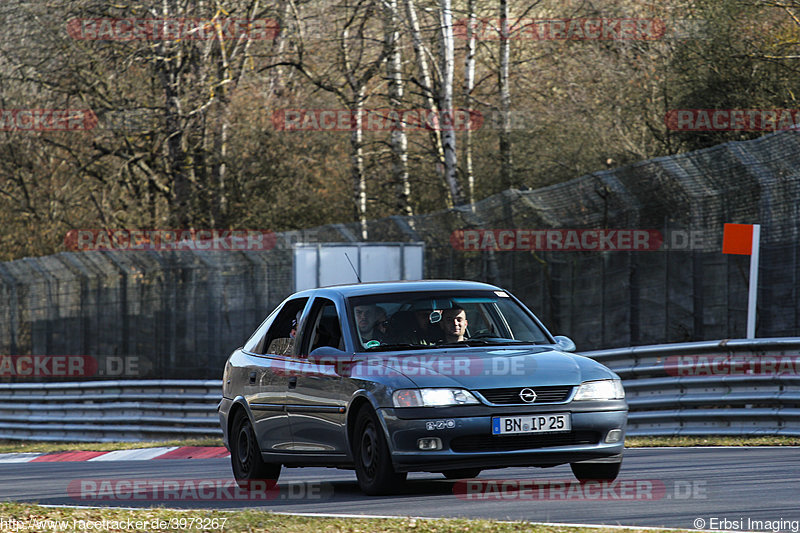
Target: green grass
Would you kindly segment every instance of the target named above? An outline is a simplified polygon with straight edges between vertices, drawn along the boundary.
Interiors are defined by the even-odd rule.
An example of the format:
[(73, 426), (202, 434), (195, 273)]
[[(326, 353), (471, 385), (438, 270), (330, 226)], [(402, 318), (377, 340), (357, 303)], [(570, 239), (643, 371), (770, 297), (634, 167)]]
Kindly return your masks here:
[[(201, 510), (175, 510), (160, 508), (148, 508), (135, 510), (95, 508), (42, 507), (30, 504), (0, 503), (0, 530), (12, 530), (11, 519), (28, 526), (17, 528), (21, 531), (78, 531), (82, 530), (103, 531), (207, 531), (243, 532), (304, 533), (311, 531), (318, 533), (406, 533), (410, 531), (444, 533), (505, 533), (520, 532), (543, 533), (619, 533), (619, 529), (547, 526), (518, 522), (502, 522), (486, 520), (448, 519), (414, 519), (410, 518), (384, 519), (326, 518), (280, 515), (263, 511), (245, 510), (232, 512)], [(102, 526), (114, 525), (112, 521), (125, 521), (124, 527), (88, 527), (86, 521)], [(127, 520), (147, 522), (146, 527), (135, 528), (127, 527)], [(62, 525), (56, 528), (43, 525), (42, 520), (62, 521)], [(192, 519), (205, 521), (205, 527), (187, 527)], [(163, 521), (167, 527), (153, 527), (153, 520)], [(73, 527), (80, 524), (81, 520), (85, 521), (83, 527)], [(33, 520), (40, 521), (37, 529)], [(642, 531), (631, 527), (628, 531)], [(211, 527), (215, 518), (217, 527)], [(170, 529), (169, 520), (174, 521)]]
[(672, 447), (705, 446), (800, 446), (800, 437), (776, 436), (757, 436), (747, 437), (725, 436), (709, 436), (705, 437), (626, 437), (626, 448), (649, 447), (661, 446)]

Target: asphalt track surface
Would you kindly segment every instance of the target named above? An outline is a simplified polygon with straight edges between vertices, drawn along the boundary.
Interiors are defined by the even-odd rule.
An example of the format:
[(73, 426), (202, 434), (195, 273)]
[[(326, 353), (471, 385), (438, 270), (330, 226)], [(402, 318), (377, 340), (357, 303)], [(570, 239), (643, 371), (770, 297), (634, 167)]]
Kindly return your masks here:
[[(800, 448), (793, 447), (741, 448), (643, 448), (626, 450), (622, 471), (615, 485), (577, 485), (567, 465), (548, 469), (519, 468), (484, 471), (478, 478), (480, 485), (445, 480), (440, 474), (412, 473), (407, 484), (396, 496), (372, 497), (361, 494), (352, 471), (321, 468), (283, 469), (277, 489), (259, 493), (258, 499), (247, 499), (231, 488), (231, 469), (229, 459), (214, 459), (2, 464), (0, 468), (0, 500), (35, 502), (52, 505), (104, 505), (127, 508), (160, 505), (172, 508), (198, 509), (203, 508), (225, 509), (254, 508), (279, 512), (354, 515), (479, 518), (577, 524), (593, 524), (763, 531), (798, 531), (800, 508)], [(168, 499), (139, 499), (151, 494), (141, 487), (166, 487), (165, 480), (179, 481), (180, 492), (173, 491)], [(201, 482), (208, 486), (229, 487), (222, 491), (202, 490)], [(141, 489), (132, 488), (137, 480)]]

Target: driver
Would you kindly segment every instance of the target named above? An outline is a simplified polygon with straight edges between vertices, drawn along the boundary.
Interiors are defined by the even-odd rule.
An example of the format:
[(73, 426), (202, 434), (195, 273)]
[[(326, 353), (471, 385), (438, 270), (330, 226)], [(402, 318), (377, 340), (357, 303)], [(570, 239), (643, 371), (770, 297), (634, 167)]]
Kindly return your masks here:
[(460, 307), (453, 307), (442, 311), (442, 316), (441, 325), (444, 335), (446, 343), (455, 343), (464, 341), (468, 323), (465, 310)]

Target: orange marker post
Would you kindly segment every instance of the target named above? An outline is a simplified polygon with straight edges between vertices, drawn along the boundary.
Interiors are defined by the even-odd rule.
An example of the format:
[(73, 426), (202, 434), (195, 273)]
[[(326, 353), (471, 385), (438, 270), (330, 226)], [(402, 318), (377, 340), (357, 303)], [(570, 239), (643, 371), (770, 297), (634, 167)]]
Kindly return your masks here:
[(734, 224), (725, 224), (723, 236), (723, 254), (750, 255), (750, 269), (748, 299), (747, 334), (748, 339), (755, 338), (758, 273), (760, 233), (760, 225)]

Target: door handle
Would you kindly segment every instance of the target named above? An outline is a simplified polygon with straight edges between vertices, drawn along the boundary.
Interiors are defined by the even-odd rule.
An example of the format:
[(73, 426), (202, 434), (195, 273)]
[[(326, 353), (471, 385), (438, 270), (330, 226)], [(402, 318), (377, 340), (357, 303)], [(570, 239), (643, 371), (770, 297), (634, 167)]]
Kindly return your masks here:
[(290, 377), (288, 383), (288, 385), (289, 389), (293, 389), (296, 388), (297, 382), (297, 377)]
[(249, 375), (249, 383), (251, 384), (255, 384), (256, 382), (256, 373), (255, 371), (251, 371)]

